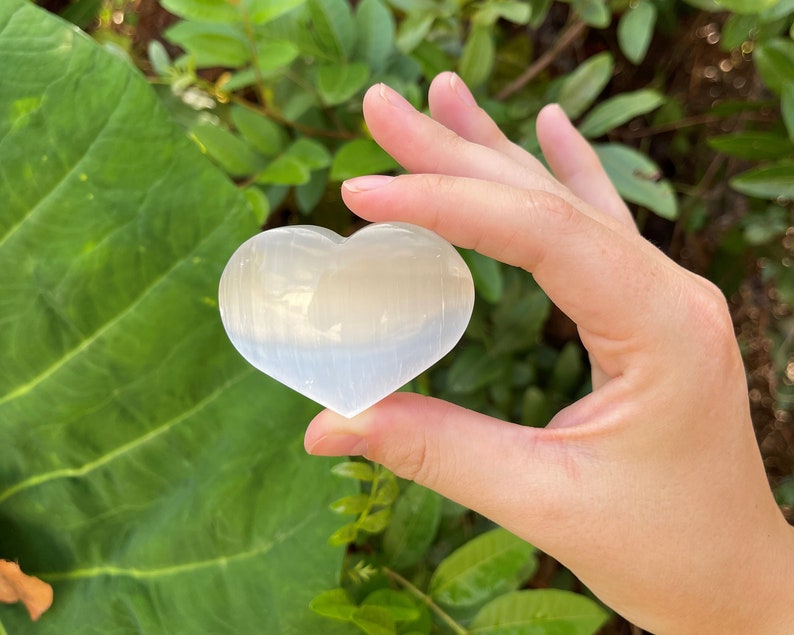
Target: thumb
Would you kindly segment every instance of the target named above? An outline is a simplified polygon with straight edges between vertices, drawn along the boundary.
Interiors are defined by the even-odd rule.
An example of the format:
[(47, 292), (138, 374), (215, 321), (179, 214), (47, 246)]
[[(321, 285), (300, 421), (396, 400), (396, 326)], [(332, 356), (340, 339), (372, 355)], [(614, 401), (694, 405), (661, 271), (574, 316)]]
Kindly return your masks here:
[[(330, 456), (358, 454), (383, 465), (402, 478), (412, 480), (488, 517), (507, 528), (526, 535), (528, 527), (554, 515), (552, 507), (560, 504), (560, 492), (567, 470), (559, 468), (570, 464), (570, 458), (561, 457), (566, 445), (555, 441), (552, 431), (519, 426), (482, 415), (440, 400), (409, 393), (396, 393), (350, 420), (326, 409), (311, 422), (305, 437), (305, 447), (310, 454)], [(530, 510), (526, 501), (532, 501)]]

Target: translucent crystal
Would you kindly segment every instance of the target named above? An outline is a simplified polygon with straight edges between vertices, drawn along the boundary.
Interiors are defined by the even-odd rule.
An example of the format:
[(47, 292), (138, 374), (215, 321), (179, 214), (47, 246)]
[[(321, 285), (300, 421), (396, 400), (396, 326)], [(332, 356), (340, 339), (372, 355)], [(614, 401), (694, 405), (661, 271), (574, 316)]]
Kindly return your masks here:
[(231, 257), (221, 277), (219, 295), (221, 318), (230, 340), (247, 361), (261, 371), (319, 403), (347, 417), (353, 417), (414, 378), (450, 351), (462, 336), (470, 318), (475, 298), (470, 271), (453, 247), (431, 231), (404, 223), (382, 223), (370, 225), (346, 239), (327, 229), (311, 226), (291, 226), (266, 231), (245, 242)]

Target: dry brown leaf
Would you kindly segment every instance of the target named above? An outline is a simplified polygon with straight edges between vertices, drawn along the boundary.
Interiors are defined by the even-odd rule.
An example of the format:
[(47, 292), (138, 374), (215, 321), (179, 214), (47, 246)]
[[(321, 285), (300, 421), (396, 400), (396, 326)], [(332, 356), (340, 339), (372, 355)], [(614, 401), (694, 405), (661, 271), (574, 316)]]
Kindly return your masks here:
[(23, 602), (27, 609), (32, 620), (36, 620), (51, 606), (53, 599), (52, 587), (38, 578), (24, 574), (16, 563), (0, 559), (0, 602), (9, 603)]

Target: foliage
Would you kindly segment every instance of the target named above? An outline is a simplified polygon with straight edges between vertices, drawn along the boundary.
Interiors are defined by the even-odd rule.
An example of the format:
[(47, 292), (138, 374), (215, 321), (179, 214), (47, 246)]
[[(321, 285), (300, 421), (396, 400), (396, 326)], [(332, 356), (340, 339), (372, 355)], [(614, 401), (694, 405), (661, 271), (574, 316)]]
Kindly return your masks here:
[[(794, 51), (791, 0), (161, 0), (175, 18), (153, 29), (133, 8), (157, 5), (153, 0), (62, 0), (62, 16), (89, 30), (105, 51), (18, 0), (0, 5), (0, 25), (14, 19), (14, 29), (0, 29), (0, 66), (6, 88), (0, 96), (0, 216), (4, 361), (0, 372), (0, 429), (7, 452), (0, 496), (0, 553), (53, 583), (57, 602), (37, 626), (47, 632), (233, 632), (498, 633), (506, 616), (517, 624), (512, 633), (596, 631), (605, 615), (564, 573), (539, 580), (533, 549), (420, 486), (399, 482), (384, 469), (357, 461), (334, 466), (302, 456), (299, 437), (316, 407), (250, 370), (235, 355), (219, 328), (214, 290), (221, 267), (234, 248), (260, 226), (313, 222), (346, 234), (355, 224), (338, 195), (339, 181), (360, 174), (401, 170), (371, 139), (361, 116), (361, 95), (373, 82), (387, 82), (422, 109), (428, 81), (441, 70), (456, 69), (512, 140), (538, 154), (534, 118), (543, 104), (558, 101), (593, 145), (645, 234), (679, 261), (718, 283), (735, 300), (757, 416), (769, 416), (771, 429), (790, 424), (794, 389), (792, 252), (794, 248)], [(456, 351), (408, 386), (505, 419), (539, 427), (588, 389), (587, 362), (569, 322), (555, 310), (528, 274), (466, 251), (479, 299), (464, 341)], [(5, 609), (0, 619), (19, 633), (27, 628), (23, 610)], [(559, 616), (553, 628), (532, 621), (541, 613)], [(792, 474), (793, 461), (779, 463), (773, 478)], [(340, 550), (324, 543), (350, 545), (339, 577)], [(147, 88), (128, 61), (142, 69), (152, 85)], [(777, 495), (790, 504), (788, 480)]]
[[(324, 544), (336, 521), (327, 504), (352, 489), (344, 482), (326, 478), (329, 462), (306, 457), (301, 442), (304, 425), (317, 407), (251, 369), (230, 349), (217, 315), (216, 292), (220, 270), (238, 243), (257, 229), (244, 198), (171, 122), (147, 82), (129, 65), (65, 24), (26, 2), (0, 3), (0, 61), (5, 85), (0, 97), (0, 259), (2, 311), (0, 382), (0, 550), (54, 586), (55, 604), (36, 624), (35, 633), (159, 632), (164, 633), (235, 632), (307, 633), (322, 628), (306, 606), (315, 593), (334, 584), (343, 553)], [(34, 632), (23, 606), (2, 608), (0, 632)]]

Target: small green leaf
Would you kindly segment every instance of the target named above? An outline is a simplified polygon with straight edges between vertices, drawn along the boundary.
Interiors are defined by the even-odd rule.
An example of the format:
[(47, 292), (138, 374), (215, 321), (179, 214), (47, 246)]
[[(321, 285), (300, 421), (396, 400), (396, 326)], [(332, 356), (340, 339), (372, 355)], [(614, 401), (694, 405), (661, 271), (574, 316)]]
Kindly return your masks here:
[(501, 267), (501, 263), (493, 259), (483, 255), (473, 250), (462, 250), (458, 250), (471, 271), (475, 287), (481, 296), (487, 301), (491, 303), (496, 303), (501, 299), (503, 291), (503, 281)]
[(356, 9), (355, 17), (359, 36), (357, 49), (359, 57), (364, 60), (373, 72), (378, 72), (383, 69), (395, 46), (395, 22), (392, 13), (381, 0), (361, 0)]
[(621, 50), (628, 60), (636, 65), (642, 62), (646, 54), (654, 32), (657, 16), (657, 7), (649, 1), (643, 1), (635, 6), (631, 7), (621, 16), (617, 30), (618, 42)]
[(328, 540), (328, 544), (332, 546), (341, 546), (346, 545), (356, 540), (357, 536), (357, 528), (356, 524), (351, 522), (342, 526), (331, 535)]
[(381, 475), (376, 495), (372, 503), (376, 506), (386, 506), (390, 505), (396, 500), (400, 493), (396, 478), (393, 474), (389, 473), (385, 475)]
[(563, 347), (558, 356), (548, 383), (548, 390), (561, 395), (570, 395), (572, 391), (578, 387), (584, 373), (584, 364), (581, 356), (582, 352), (580, 345), (575, 342), (569, 342)]
[(309, 181), (311, 172), (308, 166), (301, 160), (298, 157), (282, 154), (271, 162), (256, 178), (256, 182), (278, 185), (299, 185)]
[(318, 170), (329, 166), (331, 162), (331, 155), (327, 148), (320, 142), (306, 137), (301, 137), (285, 150), (286, 155), (297, 158), (302, 162), (311, 170)]
[(618, 95), (598, 104), (584, 119), (578, 128), (581, 134), (589, 138), (598, 137), (626, 123), (636, 117), (647, 113), (661, 106), (664, 102), (664, 98), (658, 91), (645, 89)]
[(730, 180), (731, 187), (744, 194), (761, 198), (772, 199), (785, 198), (790, 200), (794, 199), (794, 160), (785, 160), (769, 165), (763, 166), (746, 171)]
[(605, 170), (623, 198), (647, 208), (663, 218), (672, 220), (678, 217), (678, 206), (675, 194), (669, 182), (661, 177), (661, 171), (655, 163), (634, 149), (617, 144), (594, 145), (594, 147)]
[(589, 108), (610, 81), (614, 66), (613, 56), (608, 51), (593, 56), (583, 63), (563, 80), (559, 95), (558, 102), (570, 118), (576, 118)]
[(396, 635), (396, 630), (395, 622), (390, 612), (385, 608), (378, 606), (360, 606), (352, 615), (352, 621), (362, 630), (368, 635)]
[(753, 58), (756, 67), (764, 82), (776, 95), (781, 93), (785, 84), (794, 83), (794, 43), (791, 39), (773, 38), (757, 44), (753, 53)]
[(480, 604), (498, 595), (516, 588), (532, 575), (537, 566), (534, 547), (502, 528), (497, 528), (480, 535), (466, 543), (441, 562), (431, 577), (428, 593), (434, 600), (447, 606), (470, 607)]
[(166, 30), (165, 36), (168, 40), (184, 49), (193, 57), (196, 67), (203, 68), (217, 66), (233, 68), (240, 67), (251, 61), (252, 56), (250, 47), (241, 26), (229, 24), (182, 21)]
[(262, 167), (264, 160), (255, 154), (240, 137), (229, 131), (206, 121), (200, 121), (191, 128), (190, 134), (199, 144), (203, 151), (221, 166), (229, 175), (237, 177), (249, 175), (255, 172)]
[(314, 29), (314, 35), (319, 46), (332, 60), (341, 61), (345, 59), (351, 54), (356, 43), (356, 31), (350, 5), (346, 0), (307, 0)]
[(334, 157), (331, 168), (331, 180), (340, 181), (367, 174), (392, 171), (399, 167), (396, 161), (371, 139), (356, 139), (345, 144), (339, 148)]
[(255, 186), (249, 186), (244, 189), (243, 193), (251, 211), (254, 215), (259, 226), (263, 225), (269, 216), (270, 210), (269, 202), (262, 190)]
[(236, 128), (249, 144), (263, 155), (268, 157), (273, 156), (281, 152), (285, 144), (286, 134), (281, 126), (262, 114), (240, 106), (233, 106), (231, 112), (231, 118)]
[(314, 210), (322, 199), (327, 190), (328, 178), (328, 169), (319, 169), (312, 171), (309, 181), (296, 187), (294, 192), (297, 205), (301, 214), (308, 215)]
[(365, 86), (369, 77), (369, 69), (365, 63), (353, 62), (348, 64), (333, 64), (320, 66), (317, 70), (317, 89), (321, 98), (326, 105), (337, 105), (350, 99)]
[(431, 13), (418, 12), (416, 13), (411, 13), (399, 24), (396, 40), (396, 45), (399, 50), (404, 53), (409, 53), (423, 41), (429, 32), (435, 20), (435, 16)]
[(500, 379), (503, 375), (509, 362), (506, 357), (496, 358), (488, 354), (480, 344), (472, 344), (460, 352), (455, 356), (447, 377), (447, 389), (454, 393), (461, 394), (470, 394)]
[(522, 425), (534, 427), (544, 427), (549, 421), (550, 417), (548, 400), (544, 391), (536, 386), (529, 386), (525, 392), (522, 400), (521, 421)]
[(414, 621), (420, 617), (420, 612), (411, 597), (404, 592), (395, 590), (388, 588), (381, 588), (374, 591), (367, 596), (361, 604), (362, 607), (367, 606), (379, 607), (387, 611), (395, 622), (408, 621)]
[(439, 494), (415, 483), (410, 483), (394, 505), (391, 521), (383, 536), (383, 549), (392, 566), (397, 569), (404, 569), (415, 564), (420, 560), (435, 538), (441, 518), (442, 498)]
[(162, 7), (173, 14), (185, 19), (193, 20), (210, 23), (231, 23), (241, 21), (242, 17), (235, 5), (225, 0), (161, 0)]
[(153, 69), (158, 76), (166, 78), (170, 75), (170, 71), (172, 63), (167, 51), (162, 43), (158, 40), (153, 39), (149, 43), (147, 49), (148, 57)]
[(775, 6), (781, 0), (717, 0), (717, 4), (724, 10), (732, 11), (736, 13), (757, 14), (764, 10)]
[(329, 507), (333, 511), (340, 514), (353, 515), (361, 514), (367, 507), (369, 503), (369, 496), (366, 494), (355, 494), (343, 497), (331, 503)]
[(794, 155), (794, 147), (791, 140), (776, 133), (751, 131), (718, 136), (709, 138), (707, 142), (714, 149), (724, 154), (742, 159), (753, 161), (771, 160)]
[(321, 593), (311, 600), (309, 607), (312, 611), (322, 616), (343, 621), (351, 621), (353, 614), (357, 608), (346, 591), (341, 588), (337, 588)]
[(536, 635), (540, 633), (574, 635), (594, 635), (608, 619), (608, 613), (595, 602), (580, 594), (554, 589), (513, 591), (495, 599), (481, 609), (472, 622), (470, 630), (471, 635)]
[(609, 8), (604, 0), (570, 0), (571, 5), (575, 12), (590, 26), (600, 29), (606, 28), (610, 24), (611, 14)]
[(281, 16), (305, 4), (307, 0), (244, 0), (249, 4), (248, 11), (251, 21), (257, 24), (263, 24), (272, 21)]
[(491, 27), (482, 25), (474, 24), (467, 39), (462, 52), (458, 69), (461, 77), (470, 87), (475, 88), (484, 82), (492, 73), (495, 57), (495, 48), (493, 38), (493, 31)]
[(374, 479), (374, 471), (371, 464), (358, 461), (345, 461), (334, 465), (331, 469), (331, 473), (337, 476), (354, 479), (362, 481), (369, 482)]
[(391, 516), (391, 508), (386, 508), (368, 516), (359, 522), (357, 526), (361, 530), (371, 534), (377, 534), (383, 531), (389, 523)]

